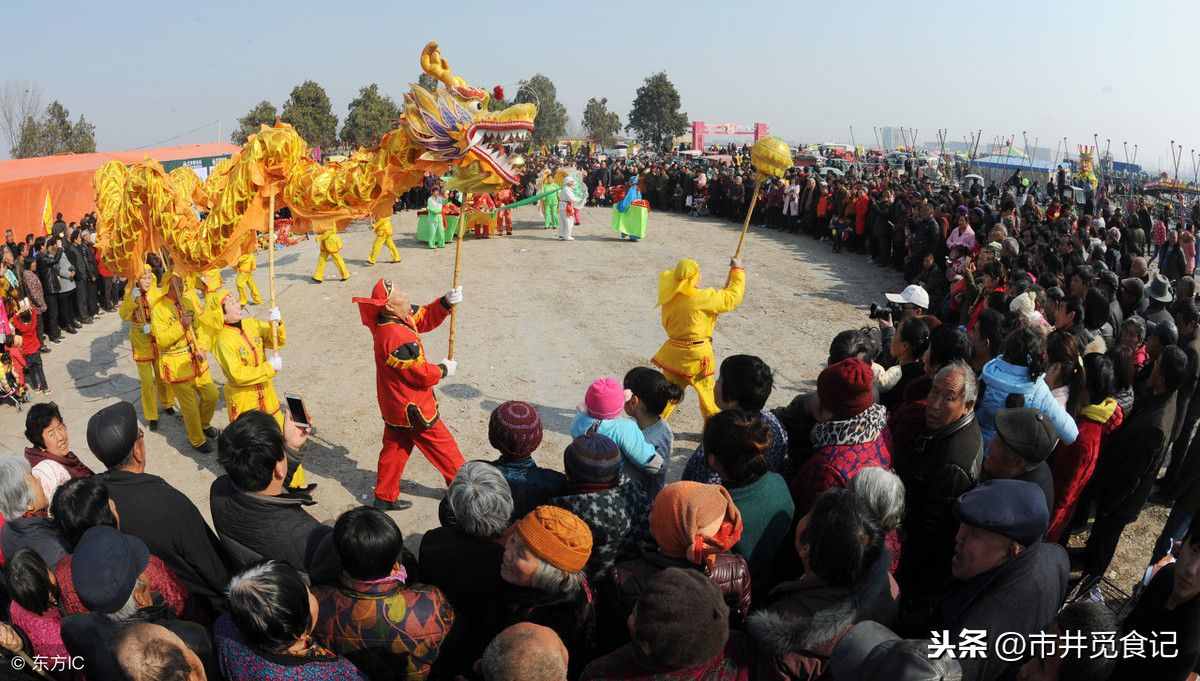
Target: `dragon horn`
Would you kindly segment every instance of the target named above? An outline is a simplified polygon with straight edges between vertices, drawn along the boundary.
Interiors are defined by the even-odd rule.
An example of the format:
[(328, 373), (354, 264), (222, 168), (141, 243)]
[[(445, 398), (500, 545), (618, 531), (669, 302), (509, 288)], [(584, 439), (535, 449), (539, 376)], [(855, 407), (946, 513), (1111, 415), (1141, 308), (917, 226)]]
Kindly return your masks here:
[(450, 90), (470, 99), (484, 99), (487, 94), (483, 91), (472, 87), (462, 78), (454, 74), (447, 61), (441, 54), (436, 41), (430, 41), (423, 49), (420, 56), (420, 63), (423, 71), (442, 83)]
[(420, 55), (420, 63), (423, 71), (449, 87), (456, 86), (461, 79), (455, 77), (447, 61), (441, 54), (436, 41), (430, 41), (423, 49)]

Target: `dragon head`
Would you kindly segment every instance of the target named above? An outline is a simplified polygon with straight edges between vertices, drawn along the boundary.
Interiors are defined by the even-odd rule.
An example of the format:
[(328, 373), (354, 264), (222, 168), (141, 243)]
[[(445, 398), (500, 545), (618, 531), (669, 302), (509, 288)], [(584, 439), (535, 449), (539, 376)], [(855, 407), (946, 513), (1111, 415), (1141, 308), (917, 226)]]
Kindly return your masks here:
[(484, 90), (472, 87), (451, 71), (447, 62), (441, 55), (435, 42), (429, 42), (421, 53), (421, 64), (424, 72), (436, 78), (443, 86), (431, 91), (414, 84), (404, 98), (403, 122), (411, 139), (422, 151), (417, 160), (455, 166), (455, 187), (470, 192), (491, 192), (519, 182), (519, 171), (508, 157), (502, 145), (526, 138), (533, 129), (537, 108), (532, 104), (516, 104), (499, 111), (489, 111), (489, 94)]

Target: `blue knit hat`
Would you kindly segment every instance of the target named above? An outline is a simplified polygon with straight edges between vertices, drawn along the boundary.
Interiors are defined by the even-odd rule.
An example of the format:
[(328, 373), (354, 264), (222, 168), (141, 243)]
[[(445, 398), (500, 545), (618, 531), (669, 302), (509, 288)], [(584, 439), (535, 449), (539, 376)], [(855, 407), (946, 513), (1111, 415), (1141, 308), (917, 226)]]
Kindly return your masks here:
[(611, 483), (617, 479), (621, 471), (622, 457), (618, 445), (611, 439), (592, 430), (574, 439), (564, 452), (564, 468), (567, 476), (573, 483), (594, 484)]

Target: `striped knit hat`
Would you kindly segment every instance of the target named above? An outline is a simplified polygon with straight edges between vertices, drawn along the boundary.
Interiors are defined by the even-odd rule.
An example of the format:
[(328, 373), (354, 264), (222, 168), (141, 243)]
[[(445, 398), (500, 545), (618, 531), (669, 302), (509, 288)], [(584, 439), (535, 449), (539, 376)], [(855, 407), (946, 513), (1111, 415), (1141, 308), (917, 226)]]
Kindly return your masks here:
[(543, 436), (543, 428), (537, 411), (531, 404), (520, 401), (507, 401), (495, 408), (490, 416), (488, 432), (490, 445), (505, 457), (511, 459), (521, 459), (530, 456), (541, 443)]
[(574, 439), (564, 452), (564, 470), (571, 482), (578, 484), (600, 484), (614, 482), (620, 474), (622, 462), (621, 452), (617, 444), (607, 436), (597, 433), (594, 425), (588, 432)]

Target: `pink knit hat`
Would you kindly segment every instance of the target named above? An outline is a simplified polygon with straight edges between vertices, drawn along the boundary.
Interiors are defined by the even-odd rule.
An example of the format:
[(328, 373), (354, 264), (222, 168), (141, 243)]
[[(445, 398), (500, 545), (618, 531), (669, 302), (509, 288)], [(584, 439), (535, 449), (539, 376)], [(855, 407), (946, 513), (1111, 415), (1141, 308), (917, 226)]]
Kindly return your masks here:
[(617, 418), (622, 414), (625, 402), (630, 398), (630, 391), (626, 391), (617, 379), (609, 377), (605, 377), (596, 380), (589, 386), (582, 406), (588, 415), (594, 418), (603, 420)]

